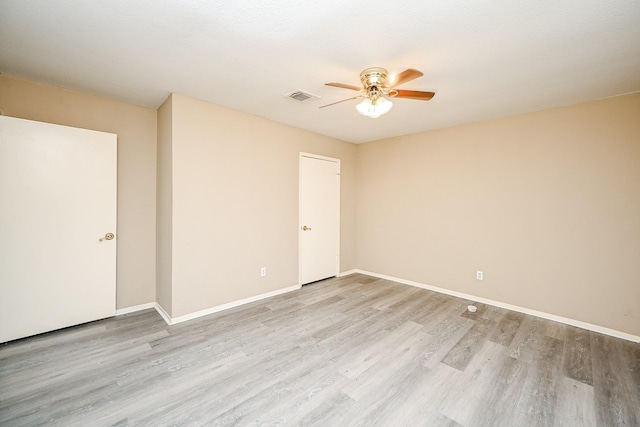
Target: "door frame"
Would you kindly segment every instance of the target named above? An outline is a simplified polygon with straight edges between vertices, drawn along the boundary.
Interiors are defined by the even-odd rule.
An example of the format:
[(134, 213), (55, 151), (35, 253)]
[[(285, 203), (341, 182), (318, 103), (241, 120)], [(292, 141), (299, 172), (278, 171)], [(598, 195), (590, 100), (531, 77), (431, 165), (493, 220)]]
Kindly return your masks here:
[(298, 225), (297, 229), (298, 235), (298, 285), (301, 286), (303, 285), (301, 277), (302, 263), (301, 265), (302, 253), (302, 238), (301, 229), (304, 224), (302, 224), (301, 215), (301, 179), (302, 159), (303, 157), (326, 161), (335, 162), (337, 165), (337, 177), (336, 181), (337, 191), (337, 231), (337, 240), (336, 257), (335, 276), (338, 277), (340, 272), (341, 242), (341, 235), (340, 231), (341, 225), (341, 194), (340, 190), (341, 184), (341, 160), (338, 158), (329, 157), (311, 153), (304, 152), (300, 152), (298, 160)]

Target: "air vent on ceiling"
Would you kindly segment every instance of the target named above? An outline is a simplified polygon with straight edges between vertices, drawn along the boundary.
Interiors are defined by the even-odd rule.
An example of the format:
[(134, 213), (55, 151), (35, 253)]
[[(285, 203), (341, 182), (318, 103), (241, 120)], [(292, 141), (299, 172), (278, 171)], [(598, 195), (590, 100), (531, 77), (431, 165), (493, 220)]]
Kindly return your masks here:
[(320, 97), (320, 96), (312, 94), (311, 93), (300, 90), (296, 90), (292, 92), (284, 95), (286, 97), (299, 102), (305, 103), (309, 103), (314, 101), (321, 98)]

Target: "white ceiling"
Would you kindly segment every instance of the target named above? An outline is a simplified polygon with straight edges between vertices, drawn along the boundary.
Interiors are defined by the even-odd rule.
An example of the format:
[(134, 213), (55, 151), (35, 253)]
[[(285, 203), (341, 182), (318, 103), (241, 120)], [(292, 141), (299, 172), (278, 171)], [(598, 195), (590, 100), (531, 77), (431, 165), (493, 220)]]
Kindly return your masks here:
[[(89, 1), (85, 0), (1, 0), (0, 5), (0, 72), (156, 108), (172, 91), (329, 136), (357, 143), (640, 91), (640, 0), (410, 0), (393, 2), (377, 0), (284, 0), (133, 0)], [(397, 99), (391, 112), (377, 119), (364, 118), (355, 111), (356, 100), (323, 109), (317, 107), (353, 96), (356, 92), (322, 85), (328, 81), (359, 85), (359, 72), (371, 66), (383, 66), (393, 73), (411, 67), (423, 71), (425, 75), (400, 87), (437, 92), (432, 102)], [(323, 97), (309, 105), (293, 101), (282, 96), (298, 88)]]

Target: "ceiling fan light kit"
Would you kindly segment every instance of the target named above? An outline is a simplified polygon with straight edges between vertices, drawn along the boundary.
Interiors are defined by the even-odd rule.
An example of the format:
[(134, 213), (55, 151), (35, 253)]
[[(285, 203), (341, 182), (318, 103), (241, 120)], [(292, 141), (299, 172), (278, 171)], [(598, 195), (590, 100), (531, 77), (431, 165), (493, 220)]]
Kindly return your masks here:
[(360, 103), (356, 106), (356, 110), (362, 115), (372, 118), (377, 118), (386, 113), (393, 107), (393, 103), (383, 97), (378, 97), (377, 100), (373, 101), (372, 102), (370, 98), (366, 98)]
[(429, 92), (408, 90), (397, 90), (394, 87), (402, 84), (422, 76), (423, 73), (414, 69), (408, 69), (394, 76), (388, 80), (388, 73), (384, 68), (374, 67), (361, 71), (360, 78), (363, 88), (351, 85), (339, 83), (327, 83), (325, 85), (358, 91), (362, 94), (347, 99), (319, 107), (322, 108), (326, 107), (354, 99), (364, 99), (356, 106), (356, 110), (363, 115), (372, 118), (377, 118), (391, 110), (393, 103), (387, 97), (405, 98), (410, 99), (428, 101), (436, 94), (433, 92)]

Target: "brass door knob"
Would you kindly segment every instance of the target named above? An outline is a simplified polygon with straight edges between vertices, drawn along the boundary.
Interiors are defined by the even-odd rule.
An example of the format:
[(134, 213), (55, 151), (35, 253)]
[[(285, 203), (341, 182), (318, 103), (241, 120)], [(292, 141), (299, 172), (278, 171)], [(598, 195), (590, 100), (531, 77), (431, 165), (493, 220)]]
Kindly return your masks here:
[(306, 225), (302, 227), (302, 230), (305, 231), (311, 231), (311, 228), (306, 226)]
[(106, 233), (104, 237), (99, 239), (100, 243), (101, 242), (105, 240), (113, 240), (115, 237), (116, 236), (112, 233)]

